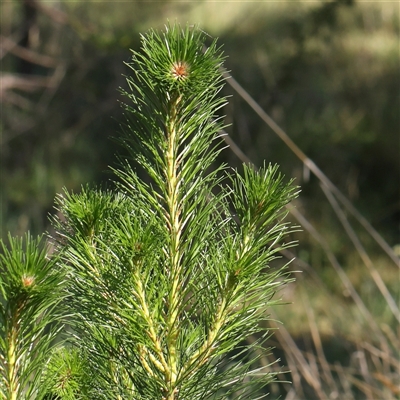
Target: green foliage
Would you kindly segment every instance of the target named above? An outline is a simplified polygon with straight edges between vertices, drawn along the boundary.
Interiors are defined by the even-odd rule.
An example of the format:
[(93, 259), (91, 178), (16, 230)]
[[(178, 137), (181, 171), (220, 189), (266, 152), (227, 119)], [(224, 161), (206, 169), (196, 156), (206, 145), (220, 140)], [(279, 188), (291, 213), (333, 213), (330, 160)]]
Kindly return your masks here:
[[(73, 328), (79, 340), (77, 344), (86, 354), (94, 391), (87, 398), (185, 399), (226, 398), (230, 396), (247, 399), (261, 394), (260, 389), (274, 378), (272, 372), (258, 369), (256, 351), (269, 335), (259, 322), (268, 319), (267, 313), (274, 292), (286, 279), (281, 271), (265, 270), (278, 251), (291, 245), (282, 241), (291, 229), (282, 221), (284, 205), (297, 195), (291, 183), (285, 185), (276, 167), (268, 166), (257, 172), (245, 165), (243, 178), (234, 171), (229, 175), (225, 166), (212, 168), (221, 147), (220, 130), (223, 124), (215, 114), (226, 102), (218, 96), (223, 84), (219, 70), (223, 57), (215, 42), (203, 53), (204, 34), (198, 29), (182, 29), (176, 25), (167, 27), (163, 34), (152, 31), (142, 37), (142, 53), (133, 53), (132, 76), (127, 76), (130, 92), (123, 92), (129, 102), (123, 105), (127, 119), (120, 141), (128, 151), (130, 161), (121, 159), (121, 167), (114, 170), (118, 180), (116, 193), (83, 189), (80, 194), (66, 194), (58, 198), (58, 207), (64, 217), (57, 224), (61, 244), (60, 250), (69, 272), (69, 305), (74, 316)], [(147, 172), (148, 180), (143, 182), (137, 171)], [(232, 189), (222, 184), (225, 179), (232, 180)], [(259, 338), (251, 345), (245, 341), (251, 336)]]
[(64, 297), (63, 286), (64, 278), (60, 268), (56, 268), (57, 257), (47, 257), (46, 249), (42, 247), (40, 238), (34, 239), (28, 233), (24, 239), (15, 239), (10, 236), (8, 246), (1, 240), (0, 245), (0, 390), (1, 398), (9, 400), (18, 399), (42, 399), (48, 387), (42, 383), (44, 367), (49, 360), (51, 351), (54, 346), (54, 341), (62, 326), (62, 316), (60, 303)]
[[(57, 197), (58, 216), (53, 219), (57, 234), (56, 256), (47, 258), (44, 250), (38, 250), (39, 243), (27, 236), (25, 249), (21, 241), (10, 239), (11, 249), (3, 245), (1, 290), (2, 296), (1, 344), (2, 392), (7, 400), (56, 398), (61, 399), (220, 399), (224, 398), (251, 399), (264, 395), (263, 387), (274, 379), (275, 374), (257, 361), (270, 334), (266, 326), (269, 307), (277, 301), (271, 299), (277, 289), (289, 280), (285, 268), (270, 270), (270, 263), (279, 251), (294, 245), (283, 240), (294, 229), (282, 219), (287, 215), (284, 206), (298, 195), (291, 182), (285, 183), (276, 166), (265, 165), (258, 171), (245, 164), (243, 176), (223, 165), (215, 169), (214, 164), (222, 148), (220, 133), (223, 124), (217, 113), (227, 100), (218, 96), (224, 83), (220, 72), (223, 56), (215, 41), (207, 50), (203, 49), (204, 35), (201, 30), (173, 25), (160, 34), (154, 30), (142, 37), (142, 52), (133, 52), (132, 73), (127, 79), (130, 91), (122, 91), (128, 101), (123, 106), (127, 119), (119, 140), (129, 155), (127, 159), (120, 157), (120, 167), (115, 169), (115, 190), (99, 190), (84, 186), (79, 194), (66, 192)], [(60, 328), (61, 309), (68, 313), (68, 341), (64, 348), (54, 347), (53, 341)], [(148, 175), (144, 181), (139, 173)]]
[(86, 356), (75, 348), (63, 347), (65, 348), (57, 348), (53, 353), (46, 371), (45, 376), (42, 382), (49, 388), (47, 396), (51, 395), (54, 398), (68, 400), (73, 400), (86, 398), (90, 392), (90, 383), (89, 379), (91, 372), (87, 369)]

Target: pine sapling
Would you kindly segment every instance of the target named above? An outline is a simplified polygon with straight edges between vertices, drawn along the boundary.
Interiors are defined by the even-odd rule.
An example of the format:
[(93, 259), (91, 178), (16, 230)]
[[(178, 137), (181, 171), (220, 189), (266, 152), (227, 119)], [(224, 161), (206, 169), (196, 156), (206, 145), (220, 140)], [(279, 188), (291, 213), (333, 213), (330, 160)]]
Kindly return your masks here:
[(49, 396), (62, 399), (130, 399), (138, 400), (255, 399), (265, 395), (264, 386), (275, 378), (268, 366), (261, 367), (258, 359), (268, 337), (268, 309), (274, 302), (272, 296), (288, 279), (285, 268), (271, 269), (270, 264), (282, 250), (294, 244), (284, 240), (293, 229), (284, 221), (286, 204), (296, 197), (298, 191), (291, 182), (285, 183), (276, 166), (265, 165), (258, 170), (244, 164), (242, 174), (223, 165), (215, 166), (223, 147), (221, 133), (224, 124), (218, 114), (227, 102), (220, 94), (224, 83), (220, 72), (224, 58), (215, 41), (204, 49), (205, 35), (200, 29), (170, 25), (161, 34), (153, 30), (142, 36), (142, 51), (134, 52), (127, 81), (129, 89), (123, 90), (126, 121), (118, 138), (128, 156), (119, 158), (119, 167), (114, 169), (114, 190), (100, 190), (84, 187), (79, 194), (66, 192), (58, 197), (57, 204), (61, 217), (54, 220), (58, 235), (57, 255), (62, 259), (60, 266), (68, 279), (66, 290), (70, 329), (70, 342), (63, 351), (55, 351), (51, 362), (46, 367), (46, 382), (51, 382)]

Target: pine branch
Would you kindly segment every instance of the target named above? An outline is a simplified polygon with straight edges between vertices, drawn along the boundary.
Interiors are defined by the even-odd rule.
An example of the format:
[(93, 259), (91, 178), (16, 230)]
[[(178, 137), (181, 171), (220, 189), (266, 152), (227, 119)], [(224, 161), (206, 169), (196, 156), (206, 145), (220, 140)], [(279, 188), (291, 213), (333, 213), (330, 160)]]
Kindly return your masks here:
[[(162, 33), (151, 31), (142, 37), (142, 51), (133, 53), (132, 75), (127, 77), (129, 92), (123, 92), (128, 101), (124, 105), (127, 121), (118, 139), (129, 153), (129, 159), (120, 159), (120, 166), (114, 170), (117, 182), (115, 191), (103, 191), (84, 188), (80, 194), (68, 194), (58, 198), (58, 208), (65, 219), (54, 221), (59, 234), (59, 252), (68, 275), (71, 321), (77, 340), (72, 342), (85, 360), (75, 378), (69, 377), (70, 387), (81, 382), (71, 393), (85, 393), (87, 399), (115, 398), (175, 400), (237, 397), (249, 399), (262, 395), (262, 388), (275, 377), (272, 372), (260, 370), (258, 364), (259, 351), (269, 336), (266, 323), (274, 292), (289, 279), (284, 269), (270, 270), (269, 265), (279, 251), (294, 244), (283, 240), (295, 229), (284, 221), (284, 206), (298, 194), (291, 183), (285, 183), (275, 167), (265, 165), (258, 172), (245, 165), (243, 176), (223, 166), (212, 168), (222, 148), (220, 134), (223, 124), (217, 113), (227, 102), (219, 95), (224, 83), (219, 69), (224, 58), (215, 41), (203, 53), (203, 31), (172, 25)], [(56, 381), (69, 383), (62, 367)], [(255, 344), (245, 344), (248, 337), (257, 337)], [(62, 398), (70, 398), (59, 391), (53, 391)], [(143, 172), (147, 174), (147, 184), (140, 177)], [(89, 379), (86, 371), (92, 371)]]
[(55, 268), (57, 257), (48, 258), (39, 238), (34, 239), (28, 233), (23, 240), (10, 237), (8, 245), (0, 241), (0, 391), (2, 398), (7, 400), (26, 399), (41, 399), (45, 395), (47, 387), (43, 380), (45, 373), (45, 367), (49, 360), (52, 349), (56, 346), (54, 341), (61, 329), (64, 318), (61, 303), (65, 296), (62, 291), (64, 280), (63, 273)]

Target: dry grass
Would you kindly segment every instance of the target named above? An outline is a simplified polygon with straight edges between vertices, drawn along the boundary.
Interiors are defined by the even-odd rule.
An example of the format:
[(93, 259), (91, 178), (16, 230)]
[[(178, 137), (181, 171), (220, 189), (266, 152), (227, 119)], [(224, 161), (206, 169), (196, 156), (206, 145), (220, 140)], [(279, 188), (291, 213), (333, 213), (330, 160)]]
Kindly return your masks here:
[[(271, 312), (271, 316), (284, 324), (271, 323), (271, 328), (275, 330), (274, 343), (276, 349), (272, 356), (262, 358), (262, 365), (272, 364), (272, 368), (279, 373), (279, 380), (291, 381), (292, 385), (277, 383), (271, 386), (272, 395), (281, 396), (286, 399), (347, 399), (387, 400), (400, 398), (399, 322), (400, 316), (398, 305), (399, 293), (399, 261), (394, 251), (361, 215), (339, 190), (324, 174), (231, 76), (228, 82), (232, 87), (287, 145), (300, 160), (314, 173), (321, 183), (321, 187), (332, 210), (332, 216), (338, 219), (343, 229), (339, 241), (347, 241), (353, 245), (353, 250), (347, 258), (347, 265), (341, 265), (329, 241), (299, 210), (302, 206), (289, 208), (291, 215), (303, 228), (306, 242), (312, 240), (323, 255), (325, 267), (317, 269), (299, 258), (292, 263), (292, 271), (303, 271), (296, 274), (297, 282), (289, 285), (283, 295), (283, 301), (294, 303), (283, 307), (276, 306)], [(369, 236), (368, 242), (375, 241), (381, 250), (382, 256), (372, 259), (361, 237)], [(228, 138), (232, 150), (244, 162), (249, 162), (249, 158)], [(283, 256), (291, 259), (296, 255), (286, 251)], [(273, 364), (277, 356), (281, 356), (283, 361)], [(347, 216), (345, 212), (351, 215), (356, 224)], [(329, 233), (329, 226), (324, 226), (325, 231)]]

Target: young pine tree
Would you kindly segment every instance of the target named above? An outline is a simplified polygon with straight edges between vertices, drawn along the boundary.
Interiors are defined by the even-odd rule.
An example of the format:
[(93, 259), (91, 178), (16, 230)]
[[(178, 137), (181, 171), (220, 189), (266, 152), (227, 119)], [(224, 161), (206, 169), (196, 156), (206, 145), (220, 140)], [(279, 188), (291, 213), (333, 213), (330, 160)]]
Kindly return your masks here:
[(120, 158), (120, 167), (115, 170), (115, 191), (106, 191), (83, 188), (80, 194), (66, 193), (56, 201), (62, 217), (55, 222), (59, 235), (57, 251), (68, 282), (66, 287), (71, 341), (65, 349), (54, 351), (41, 382), (49, 387), (48, 398), (73, 399), (128, 399), (137, 400), (254, 399), (264, 393), (262, 388), (275, 377), (267, 368), (261, 368), (256, 361), (268, 336), (267, 319), (274, 292), (287, 280), (284, 269), (269, 269), (269, 265), (280, 250), (292, 245), (283, 241), (292, 228), (283, 221), (285, 214), (284, 206), (296, 196), (296, 188), (285, 182), (275, 166), (264, 166), (257, 171), (245, 164), (242, 176), (224, 166), (213, 167), (222, 147), (220, 132), (223, 124), (216, 114), (227, 102), (219, 94), (224, 83), (220, 71), (223, 59), (215, 41), (205, 51), (203, 31), (173, 25), (160, 34), (152, 30), (142, 38), (142, 50), (133, 53), (132, 72), (127, 78), (129, 91), (124, 91), (126, 122), (119, 140), (129, 155), (126, 159)]

